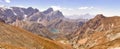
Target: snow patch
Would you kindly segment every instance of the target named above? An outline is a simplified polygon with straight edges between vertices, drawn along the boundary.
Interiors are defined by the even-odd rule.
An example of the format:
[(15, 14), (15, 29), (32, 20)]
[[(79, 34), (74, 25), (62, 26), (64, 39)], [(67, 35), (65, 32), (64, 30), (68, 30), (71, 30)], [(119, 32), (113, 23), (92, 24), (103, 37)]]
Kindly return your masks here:
[(24, 18), (27, 18), (27, 15), (25, 13)]
[(24, 20), (22, 21), (26, 21), (28, 15), (24, 14)]
[(14, 12), (13, 13), (14, 15), (18, 15)]

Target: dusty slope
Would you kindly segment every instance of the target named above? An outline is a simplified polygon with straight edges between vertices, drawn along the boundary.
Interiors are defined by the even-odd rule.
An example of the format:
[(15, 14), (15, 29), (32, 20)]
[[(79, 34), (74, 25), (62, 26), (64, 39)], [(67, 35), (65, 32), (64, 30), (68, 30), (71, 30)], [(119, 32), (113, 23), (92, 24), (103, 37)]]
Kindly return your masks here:
[(120, 49), (120, 38), (118, 39), (116, 39), (112, 41), (102, 44), (98, 45), (95, 46), (90, 48), (91, 49)]
[(15, 46), (3, 43), (0, 43), (0, 49), (28, 49), (24, 47)]
[(31, 49), (69, 49), (67, 47), (63, 47), (60, 43), (58, 44), (57, 42), (53, 41), (47, 39), (33, 34), (29, 32), (19, 28), (8, 25), (0, 22), (0, 43), (6, 43), (10, 45), (21, 47), (25, 47)]

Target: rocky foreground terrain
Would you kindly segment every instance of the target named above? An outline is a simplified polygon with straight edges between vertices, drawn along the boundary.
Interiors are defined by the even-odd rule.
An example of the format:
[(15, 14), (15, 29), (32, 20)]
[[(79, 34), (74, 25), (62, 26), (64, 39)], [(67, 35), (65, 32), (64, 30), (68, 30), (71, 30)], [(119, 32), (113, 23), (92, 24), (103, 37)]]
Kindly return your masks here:
[(1, 48), (12, 49), (47, 49), (120, 49), (120, 16), (112, 16), (108, 17), (101, 14), (96, 15), (94, 18), (88, 20), (84, 19), (69, 19), (65, 17), (64, 16), (59, 10), (55, 11), (51, 8), (48, 9), (44, 11), (40, 11), (31, 7), (27, 8), (16, 7), (12, 7), (8, 8), (0, 7), (0, 42), (0, 46)]
[(120, 45), (120, 41), (119, 40), (120, 36), (119, 32), (120, 34), (120, 17), (119, 16), (105, 17), (104, 15), (100, 14), (98, 15), (96, 15), (96, 17), (92, 19), (91, 19), (87, 22), (74, 33), (72, 34), (71, 35), (70, 41), (72, 42), (74, 48), (79, 49), (116, 49), (114, 48), (118, 49), (117, 48), (119, 49)]

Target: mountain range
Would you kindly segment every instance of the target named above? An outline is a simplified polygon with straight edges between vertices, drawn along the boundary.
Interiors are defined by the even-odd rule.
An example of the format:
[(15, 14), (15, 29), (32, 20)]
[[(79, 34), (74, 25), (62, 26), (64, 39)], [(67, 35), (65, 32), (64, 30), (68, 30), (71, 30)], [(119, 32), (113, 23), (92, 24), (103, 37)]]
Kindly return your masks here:
[(96, 16), (88, 13), (86, 14), (74, 15), (66, 16), (67, 18), (72, 19), (89, 19), (87, 20), (94, 18)]
[(30, 7), (26, 8), (16, 7), (12, 7), (8, 8), (0, 7), (0, 36), (0, 47), (7, 48), (16, 49), (14, 48), (23, 49), (113, 49), (118, 48), (118, 49), (120, 48), (119, 44), (120, 46), (120, 16), (114, 16), (108, 17), (110, 16), (105, 16), (102, 14), (97, 14), (94, 18), (94, 16), (89, 14), (83, 15), (78, 19), (71, 19), (67, 18), (63, 15), (61, 11), (57, 10), (58, 11), (54, 11), (53, 8), (48, 8), (47, 10), (43, 11), (39, 11), (38, 9)]
[[(57, 36), (53, 37), (52, 36), (54, 35), (52, 34), (58, 33), (56, 34), (60, 33), (61, 35), (61, 33), (65, 35), (71, 33), (75, 31), (74, 29), (78, 28), (77, 27), (82, 25), (86, 20), (82, 19), (79, 20), (81, 21), (71, 20), (69, 19), (64, 17), (64, 15), (59, 10), (55, 11), (51, 8), (49, 8), (46, 10), (42, 12), (41, 12), (37, 9), (35, 9), (31, 7), (25, 8), (15, 7), (11, 7), (9, 8), (0, 8), (0, 12), (1, 10), (0, 14), (1, 18), (0, 16), (1, 19), (5, 20), (6, 23), (16, 26), (18, 26), (32, 32), (37, 34), (40, 35), (44, 36), (44, 37), (54, 38)], [(49, 29), (44, 29), (47, 28)], [(42, 27), (42, 31), (41, 29)], [(68, 26), (69, 25), (71, 26)]]

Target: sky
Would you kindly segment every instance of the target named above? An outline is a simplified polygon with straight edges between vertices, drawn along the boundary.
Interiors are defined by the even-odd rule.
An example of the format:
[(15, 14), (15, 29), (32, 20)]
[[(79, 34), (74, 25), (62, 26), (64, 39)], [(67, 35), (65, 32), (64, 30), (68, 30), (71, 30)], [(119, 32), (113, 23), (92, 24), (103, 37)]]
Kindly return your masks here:
[(120, 15), (120, 0), (0, 0), (0, 6), (5, 6), (10, 7), (14, 6), (21, 7), (27, 7), (25, 8), (30, 7), (37, 8), (41, 11), (42, 11), (50, 7), (51, 7), (55, 10), (59, 10), (63, 12), (64, 15), (74, 15), (89, 14), (95, 15), (98, 14), (102, 14), (107, 16)]

